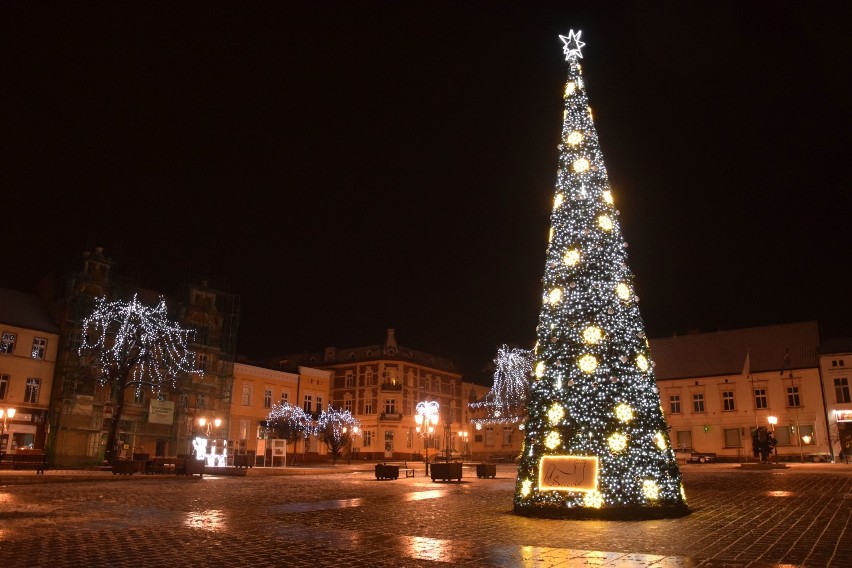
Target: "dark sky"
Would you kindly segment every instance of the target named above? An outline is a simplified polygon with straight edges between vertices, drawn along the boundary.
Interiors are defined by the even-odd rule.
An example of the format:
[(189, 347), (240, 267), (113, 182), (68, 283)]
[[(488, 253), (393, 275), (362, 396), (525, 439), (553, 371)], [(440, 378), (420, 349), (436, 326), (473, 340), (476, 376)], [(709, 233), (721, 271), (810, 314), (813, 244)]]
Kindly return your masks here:
[(0, 177), (2, 233), (6, 244), (0, 260), (0, 286), (26, 290), (60, 262), (99, 245), (150, 288), (175, 289), (190, 271), (227, 285), (242, 298), (238, 352), (252, 357), (378, 343), (393, 326), (402, 345), (454, 358), (469, 373), (484, 367), (502, 342), (531, 346), (537, 322), (567, 69), (558, 34), (582, 29), (584, 75), (650, 337), (697, 328), (705, 331), (818, 319), (827, 335), (852, 335), (849, 291), (852, 100), (850, 28), (852, 13), (845, 2), (710, 3), (610, 2), (405, 2), (152, 3), (59, 8), (3, 7), (0, 17)]

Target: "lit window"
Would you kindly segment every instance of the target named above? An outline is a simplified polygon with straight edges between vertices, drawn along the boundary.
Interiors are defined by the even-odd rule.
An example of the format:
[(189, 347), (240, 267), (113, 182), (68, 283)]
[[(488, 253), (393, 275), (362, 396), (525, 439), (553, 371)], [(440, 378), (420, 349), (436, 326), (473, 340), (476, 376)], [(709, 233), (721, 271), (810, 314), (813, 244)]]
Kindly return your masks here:
[(47, 339), (37, 337), (33, 339), (32, 354), (32, 358), (42, 360), (45, 358)]
[(836, 399), (838, 403), (847, 403), (852, 402), (852, 398), (850, 398), (850, 390), (848, 380), (847, 378), (835, 378), (834, 383)]
[(16, 341), (16, 334), (8, 332), (3, 332), (2, 337), (0, 340), (0, 353), (4, 353), (9, 354), (13, 353)]
[(24, 397), (24, 402), (31, 404), (37, 404), (38, 402), (41, 380), (42, 379), (36, 378), (28, 378), (26, 382), (25, 392)]

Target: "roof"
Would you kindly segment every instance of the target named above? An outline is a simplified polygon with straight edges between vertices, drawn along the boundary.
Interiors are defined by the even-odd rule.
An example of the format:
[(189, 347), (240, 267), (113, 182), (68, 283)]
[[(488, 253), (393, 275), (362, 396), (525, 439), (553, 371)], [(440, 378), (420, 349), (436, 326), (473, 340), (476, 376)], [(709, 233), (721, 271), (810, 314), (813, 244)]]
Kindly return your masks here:
[[(779, 371), (785, 369), (817, 368), (818, 364), (819, 333), (817, 321), (806, 322), (686, 335), (649, 340), (656, 378), (660, 380), (697, 377), (741, 374), (748, 354), (751, 372)], [(789, 349), (789, 359), (785, 355)]]
[(449, 359), (400, 346), (394, 355), (385, 351), (382, 345), (374, 345), (361, 347), (343, 348), (335, 348), (334, 361), (326, 361), (323, 353), (313, 353), (299, 354), (281, 357), (279, 364), (285, 367), (300, 365), (306, 365), (317, 368), (342, 365), (353, 363), (373, 361), (399, 361), (412, 363), (442, 371), (458, 374), (459, 371), (454, 363)]
[(0, 288), (0, 323), (11, 325), (22, 328), (57, 334), (61, 331), (50, 316), (45, 307), (35, 294)]

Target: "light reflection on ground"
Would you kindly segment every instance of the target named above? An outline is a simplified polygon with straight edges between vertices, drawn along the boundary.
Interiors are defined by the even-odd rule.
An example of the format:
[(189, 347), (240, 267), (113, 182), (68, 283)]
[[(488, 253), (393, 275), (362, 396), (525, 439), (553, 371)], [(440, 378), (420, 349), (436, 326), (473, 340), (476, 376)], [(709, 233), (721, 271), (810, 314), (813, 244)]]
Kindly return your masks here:
[(227, 529), (224, 512), (220, 510), (207, 510), (205, 511), (196, 511), (187, 513), (184, 525), (189, 528), (206, 530), (213, 532), (225, 532)]
[(407, 501), (416, 501), (428, 499), (439, 498), (444, 496), (446, 492), (443, 490), (428, 490), (430, 491), (425, 491), (410, 493), (405, 495), (404, 500)]
[(361, 506), (365, 503), (363, 498), (354, 498), (350, 499), (333, 500), (303, 503), (289, 503), (268, 507), (272, 512), (279, 513), (286, 513), (309, 512), (317, 511), (338, 509)]
[(793, 492), (787, 491), (770, 491), (766, 494), (771, 497), (792, 497), (795, 495)]

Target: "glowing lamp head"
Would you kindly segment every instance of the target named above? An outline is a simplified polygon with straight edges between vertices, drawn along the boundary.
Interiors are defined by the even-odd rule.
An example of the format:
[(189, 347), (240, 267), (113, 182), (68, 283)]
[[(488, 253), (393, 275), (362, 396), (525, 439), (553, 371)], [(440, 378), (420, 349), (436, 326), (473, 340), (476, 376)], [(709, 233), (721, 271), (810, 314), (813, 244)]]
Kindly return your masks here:
[(222, 420), (218, 418), (214, 419), (214, 426), (217, 428), (221, 426), (222, 422)]

